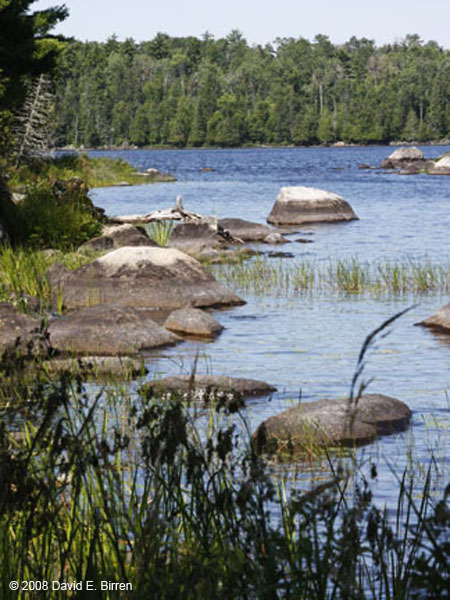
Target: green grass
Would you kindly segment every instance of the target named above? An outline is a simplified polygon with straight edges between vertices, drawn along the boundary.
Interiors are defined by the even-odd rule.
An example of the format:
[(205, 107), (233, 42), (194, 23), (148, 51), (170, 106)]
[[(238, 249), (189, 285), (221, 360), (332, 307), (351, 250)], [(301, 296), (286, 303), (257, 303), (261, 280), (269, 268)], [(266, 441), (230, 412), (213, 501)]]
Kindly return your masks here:
[(322, 261), (307, 259), (292, 261), (277, 261), (259, 256), (249, 261), (209, 267), (218, 279), (243, 294), (286, 296), (293, 296), (308, 293), (340, 293), (348, 295), (367, 295), (378, 296), (386, 294), (400, 295), (409, 293), (418, 294), (430, 292), (447, 292), (450, 288), (450, 263), (437, 264), (425, 259), (421, 260), (406, 259), (402, 261), (377, 260), (371, 263), (354, 258), (346, 259), (330, 259)]
[(69, 180), (75, 177), (81, 178), (90, 187), (100, 187), (111, 186), (126, 182), (131, 185), (150, 183), (155, 182), (155, 175), (145, 176), (139, 175), (137, 169), (122, 159), (102, 158), (92, 158), (84, 154), (65, 154), (58, 157), (39, 161), (22, 166), (11, 174), (9, 182), (11, 188), (19, 188), (26, 185), (39, 183), (43, 181)]
[(168, 220), (166, 221), (155, 221), (150, 223), (145, 226), (146, 231), (149, 237), (160, 246), (163, 247), (167, 246), (174, 225), (173, 221)]
[(11, 248), (10, 246), (0, 245), (0, 301), (12, 302), (18, 309), (25, 312), (29, 310), (29, 296), (38, 298), (42, 311), (50, 307), (52, 292), (46, 273), (49, 267), (56, 262), (62, 262), (67, 268), (74, 270), (93, 260), (97, 256), (93, 254), (86, 254), (71, 252), (37, 250), (32, 248), (26, 247)]

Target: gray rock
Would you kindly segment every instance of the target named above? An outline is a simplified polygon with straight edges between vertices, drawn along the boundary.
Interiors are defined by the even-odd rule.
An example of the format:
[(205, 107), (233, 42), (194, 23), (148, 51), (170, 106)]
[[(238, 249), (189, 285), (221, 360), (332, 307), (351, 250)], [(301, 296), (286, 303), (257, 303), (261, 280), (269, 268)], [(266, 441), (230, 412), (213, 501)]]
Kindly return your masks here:
[(432, 162), (425, 159), (422, 151), (416, 147), (405, 147), (399, 148), (390, 154), (388, 158), (382, 161), (381, 167), (387, 169), (401, 169), (401, 174), (415, 174), (425, 170), (431, 166)]
[(211, 338), (216, 334), (223, 330), (223, 326), (219, 323), (210, 315), (204, 311), (193, 308), (181, 308), (171, 313), (164, 323), (165, 328), (178, 334), (183, 334), (187, 335)]
[(121, 225), (110, 225), (103, 228), (102, 235), (91, 239), (84, 243), (80, 248), (96, 251), (106, 251), (126, 246), (151, 246), (156, 247), (157, 245), (154, 241), (150, 239), (144, 231), (130, 224), (123, 224)]
[(168, 247), (175, 248), (187, 253), (197, 255), (212, 249), (221, 249), (227, 246), (227, 241), (219, 232), (217, 220), (213, 219), (209, 219), (201, 222), (193, 222), (179, 223), (172, 229), (168, 245)]
[(111, 304), (157, 309), (175, 309), (187, 306), (199, 307), (237, 305), (245, 304), (242, 300), (205, 270), (197, 260), (178, 250), (158, 247), (123, 247), (111, 252), (73, 272), (59, 284), (63, 304), (67, 309), (98, 304)]
[(350, 205), (341, 197), (333, 193), (315, 188), (305, 187), (282, 187), (277, 197), (274, 205), (267, 219), (269, 223), (281, 225), (295, 225), (307, 223), (348, 221), (358, 219)]
[(432, 329), (446, 333), (450, 333), (450, 303), (440, 308), (437, 313), (428, 318), (423, 321), (415, 324), (417, 325), (427, 327)]
[(348, 410), (348, 403), (347, 399), (337, 400), (323, 399), (316, 402), (302, 403), (264, 421), (253, 436), (253, 441), (258, 451), (272, 453), (300, 453), (308, 448), (319, 446), (324, 443), (328, 446), (350, 446), (366, 444), (381, 436), (398, 432), (406, 428), (412, 414), (406, 404), (393, 398), (379, 394), (367, 394), (360, 398), (356, 409), (352, 412)]
[(176, 178), (172, 174), (161, 171), (155, 168), (147, 168), (142, 175), (149, 177), (150, 181), (155, 183), (168, 182), (175, 182)]
[(47, 271), (47, 278), (52, 288), (55, 289), (61, 286), (64, 281), (71, 276), (72, 272), (71, 270), (67, 268), (64, 264), (60, 262), (56, 262), (51, 265)]
[(224, 376), (204, 375), (196, 375), (192, 378), (191, 376), (173, 376), (162, 379), (152, 381), (146, 384), (147, 388), (164, 393), (182, 394), (191, 391), (196, 399), (202, 399), (209, 394), (213, 396), (223, 397), (223, 394), (232, 397), (236, 396), (245, 397), (252, 397), (269, 395), (277, 389), (264, 382), (257, 380)]
[(108, 378), (130, 379), (147, 373), (148, 371), (140, 360), (125, 356), (83, 356), (85, 357), (62, 359), (54, 359), (43, 362), (44, 369), (51, 375), (62, 373), (67, 371), (74, 375), (80, 375), (83, 379), (94, 380)]
[(272, 232), (264, 238), (263, 242), (267, 244), (273, 245), (277, 245), (281, 244), (290, 243), (282, 234), (274, 232)]
[(82, 308), (51, 320), (48, 328), (51, 347), (60, 353), (94, 355), (110, 356), (134, 354), (142, 350), (175, 344), (179, 338), (155, 323), (149, 316), (148, 311), (140, 311), (130, 307), (114, 305), (100, 305)]
[(433, 175), (450, 175), (450, 151), (443, 156), (435, 162), (433, 164), (430, 168), (428, 172)]
[(422, 151), (413, 145), (412, 147), (403, 147), (397, 149), (389, 155), (388, 160), (392, 161), (396, 161), (400, 162), (405, 161), (407, 162), (415, 160), (424, 160), (424, 155)]
[[(218, 222), (221, 227), (226, 230), (233, 236), (240, 239), (245, 242), (265, 242), (268, 236), (273, 234), (280, 235), (276, 230), (266, 225), (247, 221), (242, 219), (234, 218), (226, 218), (218, 220)], [(284, 237), (283, 241), (287, 241)]]
[(47, 353), (48, 349), (48, 345), (40, 330), (41, 321), (36, 317), (21, 313), (15, 308), (8, 303), (2, 302), (0, 305), (0, 355), (11, 352), (15, 352), (19, 354), (26, 354), (29, 348), (33, 356)]

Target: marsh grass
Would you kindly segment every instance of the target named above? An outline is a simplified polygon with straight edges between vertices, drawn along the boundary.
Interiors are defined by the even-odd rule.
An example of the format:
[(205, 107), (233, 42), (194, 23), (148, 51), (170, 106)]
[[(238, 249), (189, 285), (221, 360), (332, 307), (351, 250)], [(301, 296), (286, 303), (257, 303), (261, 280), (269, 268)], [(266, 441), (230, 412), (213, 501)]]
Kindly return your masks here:
[(248, 261), (209, 267), (218, 279), (243, 293), (251, 293), (257, 295), (291, 296), (316, 293), (340, 293), (351, 296), (361, 295), (378, 296), (386, 295), (421, 294), (431, 292), (447, 292), (450, 288), (450, 263), (436, 264), (426, 259), (420, 260), (407, 259), (403, 261), (377, 261), (370, 263), (354, 257), (349, 259), (331, 259), (320, 261), (309, 259), (298, 260), (294, 262), (275, 261), (260, 255)]

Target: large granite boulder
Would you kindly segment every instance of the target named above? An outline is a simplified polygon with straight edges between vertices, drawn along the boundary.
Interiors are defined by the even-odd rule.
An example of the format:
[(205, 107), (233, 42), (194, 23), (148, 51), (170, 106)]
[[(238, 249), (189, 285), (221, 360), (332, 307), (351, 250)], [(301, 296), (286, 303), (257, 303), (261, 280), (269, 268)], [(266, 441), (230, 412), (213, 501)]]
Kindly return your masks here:
[(102, 235), (96, 237), (89, 240), (82, 245), (79, 249), (84, 249), (96, 251), (106, 251), (126, 246), (130, 247), (135, 246), (150, 246), (157, 247), (157, 244), (142, 230), (130, 224), (123, 224), (121, 225), (108, 225), (103, 227)]
[(252, 397), (269, 395), (277, 389), (262, 381), (250, 379), (224, 376), (204, 375), (196, 375), (192, 376), (172, 376), (152, 381), (146, 384), (146, 388), (154, 391), (154, 393), (164, 393), (180, 395), (188, 394), (190, 390), (195, 398), (199, 399), (215, 397)]
[(153, 247), (124, 247), (113, 251), (67, 275), (58, 284), (58, 294), (65, 308), (72, 308), (112, 303), (127, 306), (172, 310), (186, 306), (202, 307), (211, 306), (241, 305), (245, 302), (219, 282), (201, 266), (197, 260), (176, 249)]
[(186, 307), (176, 310), (169, 315), (164, 324), (165, 328), (175, 333), (198, 337), (212, 338), (218, 333), (223, 330), (223, 326), (210, 315), (204, 311), (199, 309)]
[(139, 310), (129, 307), (114, 305), (99, 305), (75, 310), (61, 317), (56, 317), (50, 321), (48, 329), (51, 347), (60, 353), (109, 356), (134, 354), (142, 350), (175, 344), (179, 338), (154, 322), (149, 315), (149, 311)]
[(29, 351), (34, 355), (48, 352), (48, 348), (44, 337), (41, 332), (41, 323), (39, 318), (19, 312), (18, 310), (8, 303), (2, 302), (0, 305), (0, 355), (6, 353), (15, 352), (19, 354), (25, 354)]
[(428, 172), (434, 175), (450, 175), (450, 152), (448, 152), (434, 163), (430, 168)]
[(437, 313), (426, 319), (416, 324), (422, 326), (427, 327), (434, 330), (439, 331), (446, 333), (450, 333), (450, 303), (440, 308)]
[(331, 222), (348, 221), (358, 219), (351, 206), (341, 197), (331, 192), (314, 188), (298, 186), (300, 187), (284, 187), (280, 189), (274, 205), (267, 219), (268, 223), (280, 225), (295, 225), (307, 223), (322, 222)]
[(237, 218), (225, 218), (218, 221), (219, 225), (225, 230), (226, 230), (234, 237), (246, 242), (261, 242), (271, 244), (285, 243), (289, 241), (285, 238), (277, 231), (263, 224), (256, 223)]
[(337, 400), (323, 399), (316, 402), (302, 403), (264, 421), (253, 436), (253, 441), (258, 451), (272, 453), (300, 453), (310, 448), (319, 447), (323, 444), (330, 446), (357, 446), (371, 442), (379, 436), (391, 434), (406, 429), (412, 413), (406, 404), (393, 398), (379, 394), (366, 394), (359, 399), (356, 409), (350, 411), (347, 399)]

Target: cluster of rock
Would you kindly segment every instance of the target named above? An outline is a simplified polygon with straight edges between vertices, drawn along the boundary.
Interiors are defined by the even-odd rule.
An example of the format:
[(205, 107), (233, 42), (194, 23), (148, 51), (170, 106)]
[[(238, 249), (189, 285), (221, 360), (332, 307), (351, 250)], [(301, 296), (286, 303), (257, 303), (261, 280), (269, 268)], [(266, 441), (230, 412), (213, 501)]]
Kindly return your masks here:
[[(138, 215), (116, 219), (116, 223), (105, 226), (102, 235), (84, 244), (82, 251), (102, 251), (107, 253), (75, 271), (70, 271), (61, 264), (56, 264), (49, 270), (48, 278), (53, 290), (54, 304), (63, 315), (50, 315), (46, 329), (38, 317), (21, 314), (9, 304), (0, 304), (0, 352), (33, 352), (45, 357), (51, 353), (57, 357), (43, 364), (50, 374), (67, 369), (85, 374), (86, 370), (132, 376), (144, 372), (143, 362), (137, 358), (142, 351), (174, 344), (192, 336), (212, 340), (224, 328), (205, 309), (244, 304), (243, 300), (215, 279), (192, 255), (219, 252), (249, 243), (279, 244), (289, 242), (281, 228), (305, 224), (346, 222), (358, 219), (351, 206), (340, 196), (327, 191), (304, 187), (283, 187), (266, 221), (277, 228), (238, 219), (203, 218), (199, 215), (173, 226), (168, 247), (162, 248), (150, 239), (145, 231), (134, 225), (144, 220)], [(254, 435), (254, 442), (260, 452), (301, 451), (309, 444), (356, 445), (369, 442), (379, 436), (402, 430), (407, 426), (411, 415), (408, 407), (398, 400), (380, 395), (366, 395), (350, 410), (346, 400), (323, 400), (312, 403), (303, 403), (265, 421)], [(214, 397), (228, 399), (270, 395), (276, 389), (265, 382), (220, 376), (196, 375), (172, 377), (146, 384), (149, 393), (184, 394), (199, 399)], [(183, 210), (181, 200), (172, 211)]]
[[(0, 304), (0, 353), (11, 352), (24, 354), (30, 351), (43, 357), (50, 353), (70, 357), (134, 356), (142, 351), (178, 343), (184, 334), (211, 339), (221, 331), (221, 325), (206, 312), (195, 307), (208, 308), (243, 304), (245, 302), (206, 271), (197, 260), (175, 249), (136, 245), (118, 248), (74, 271), (70, 271), (60, 264), (53, 265), (48, 277), (53, 289), (55, 307), (65, 312), (61, 316), (49, 315), (47, 328), (43, 330), (40, 318), (20, 313), (9, 303)], [(114, 362), (96, 358), (96, 367), (103, 372), (108, 366), (115, 369)], [(165, 324), (160, 324), (161, 311), (169, 315)]]
[(437, 160), (426, 159), (423, 152), (415, 146), (411, 147), (404, 147), (396, 149), (390, 156), (382, 161), (381, 168), (388, 169), (397, 169), (402, 174), (409, 174), (426, 173), (434, 175), (450, 175), (450, 153), (445, 154), (444, 156)]

